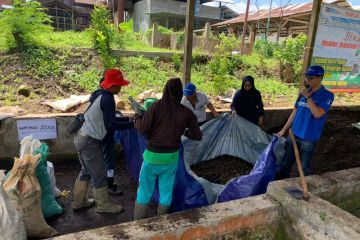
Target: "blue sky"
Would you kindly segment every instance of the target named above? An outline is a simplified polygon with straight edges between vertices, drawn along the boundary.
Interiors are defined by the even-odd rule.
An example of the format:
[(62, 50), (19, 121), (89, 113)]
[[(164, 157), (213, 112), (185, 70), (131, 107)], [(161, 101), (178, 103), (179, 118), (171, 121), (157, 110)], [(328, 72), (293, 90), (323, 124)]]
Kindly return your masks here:
[[(250, 0), (251, 3), (250, 10), (255, 11), (256, 11), (258, 5), (259, 10), (260, 9), (267, 9), (269, 8), (270, 0)], [(232, 1), (236, 3), (234, 4), (228, 4), (229, 7), (236, 11), (240, 13), (245, 12), (247, 0), (234, 0)], [(283, 6), (290, 1), (290, 4), (303, 3), (309, 2), (313, 0), (274, 0), (273, 1), (273, 7), (276, 7)], [(349, 3), (356, 9), (360, 9), (360, 0), (348, 0)]]

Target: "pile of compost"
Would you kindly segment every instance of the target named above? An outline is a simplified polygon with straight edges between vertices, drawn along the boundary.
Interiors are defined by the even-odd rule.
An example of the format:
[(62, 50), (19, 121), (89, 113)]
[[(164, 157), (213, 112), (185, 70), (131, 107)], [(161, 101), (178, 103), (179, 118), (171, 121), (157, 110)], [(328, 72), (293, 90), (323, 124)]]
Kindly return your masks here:
[(205, 161), (195, 164), (190, 167), (191, 169), (197, 176), (202, 177), (209, 181), (213, 183), (224, 184), (231, 179), (237, 177), (244, 175), (248, 175), (251, 171), (253, 167), (253, 165), (240, 158), (232, 156), (226, 155), (222, 155), (210, 160)]

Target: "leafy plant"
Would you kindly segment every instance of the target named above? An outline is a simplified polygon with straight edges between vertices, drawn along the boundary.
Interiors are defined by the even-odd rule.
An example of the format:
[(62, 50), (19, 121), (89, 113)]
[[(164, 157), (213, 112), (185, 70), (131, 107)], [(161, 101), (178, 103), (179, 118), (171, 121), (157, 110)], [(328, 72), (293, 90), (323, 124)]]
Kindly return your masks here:
[(95, 7), (91, 15), (91, 28), (93, 31), (93, 37), (94, 47), (98, 52), (102, 60), (103, 64), (105, 68), (111, 68), (117, 63), (116, 58), (112, 57), (111, 44), (116, 38), (117, 45), (122, 46), (121, 37), (120, 39), (119, 33), (113, 24), (110, 24), (109, 20), (111, 15), (108, 9), (104, 6), (95, 6)]
[(180, 54), (173, 54), (172, 59), (172, 61), (174, 65), (174, 67), (176, 71), (180, 71), (182, 65), (182, 61), (181, 56)]
[(293, 66), (295, 71), (295, 75), (297, 79), (299, 79), (302, 67), (303, 61), (304, 47), (307, 39), (305, 34), (301, 34), (294, 38), (289, 38), (281, 43), (279, 47), (279, 48), (274, 51), (274, 56), (279, 60), (281, 64), (289, 64)]
[(102, 71), (98, 70), (98, 69), (94, 67), (81, 73), (72, 73), (70, 76), (70, 80), (73, 81), (77, 82), (82, 88), (87, 90), (88, 91), (93, 91), (97, 89), (99, 85), (100, 79), (102, 75)]
[(46, 32), (48, 34), (52, 32), (52, 27), (50, 26), (51, 20), (49, 16), (45, 13), (39, 2), (35, 1), (29, 1), (27, 2), (19, 0), (14, 0), (13, 8), (4, 10), (5, 11), (0, 12), (0, 25), (6, 39), (8, 47), (12, 50), (16, 50), (22, 52), (28, 47), (37, 46), (36, 36), (40, 33)]
[(233, 35), (230, 35), (228, 36), (223, 33), (219, 35), (220, 40), (220, 44), (216, 46), (217, 52), (217, 53), (222, 54), (230, 54), (231, 52), (239, 49), (241, 43), (239, 39), (235, 38), (237, 37)]
[(216, 52), (213, 56), (208, 65), (210, 71), (212, 75), (213, 85), (218, 95), (219, 94), (223, 94), (228, 90), (229, 86), (229, 81), (235, 78), (235, 72), (242, 64), (242, 60), (240, 55), (231, 53), (239, 47), (239, 41), (234, 35), (227, 36), (224, 34), (220, 34), (220, 44), (216, 46)]
[(49, 49), (42, 47), (29, 47), (23, 52), (24, 63), (26, 67), (29, 71), (33, 71), (40, 77), (50, 76), (55, 77), (59, 75), (61, 71), (61, 66), (63, 66), (64, 58), (54, 54), (54, 52)]
[(279, 44), (270, 42), (265, 39), (260, 39), (256, 41), (254, 45), (254, 51), (258, 53), (264, 57), (269, 58), (273, 57), (274, 56), (274, 52), (279, 48)]

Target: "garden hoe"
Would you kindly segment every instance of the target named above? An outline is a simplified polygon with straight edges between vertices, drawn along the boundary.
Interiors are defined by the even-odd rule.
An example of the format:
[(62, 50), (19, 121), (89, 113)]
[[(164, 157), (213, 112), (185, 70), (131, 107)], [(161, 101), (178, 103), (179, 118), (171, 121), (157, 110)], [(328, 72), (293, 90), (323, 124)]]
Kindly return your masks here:
[(287, 189), (288, 193), (297, 199), (301, 199), (301, 198), (305, 200), (309, 200), (310, 196), (305, 178), (302, 167), (299, 151), (297, 146), (295, 137), (292, 131), (292, 129), (290, 129), (289, 132), (289, 134), (292, 140), (297, 166), (299, 173), (301, 181), (302, 189), (302, 198), (301, 196), (301, 192), (297, 189)]

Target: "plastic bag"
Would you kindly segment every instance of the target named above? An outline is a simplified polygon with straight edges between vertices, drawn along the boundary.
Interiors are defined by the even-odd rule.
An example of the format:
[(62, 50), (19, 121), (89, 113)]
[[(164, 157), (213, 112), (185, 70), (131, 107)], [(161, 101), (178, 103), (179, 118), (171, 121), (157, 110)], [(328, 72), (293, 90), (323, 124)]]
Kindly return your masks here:
[(27, 238), (25, 229), (23, 221), (21, 216), (12, 205), (2, 185), (5, 177), (4, 172), (0, 170), (0, 234), (0, 240), (26, 240)]
[(42, 143), (40, 147), (33, 153), (36, 154), (40, 153), (41, 157), (37, 164), (35, 174), (40, 184), (41, 188), (41, 207), (44, 218), (48, 218), (53, 216), (55, 215), (59, 215), (63, 213), (63, 209), (62, 208), (57, 202), (53, 193), (49, 176), (47, 170), (47, 163), (46, 159), (48, 154), (48, 146), (44, 143)]
[(41, 190), (40, 185), (35, 175), (35, 167), (42, 154), (35, 155), (37, 156), (30, 155), (26, 155), (21, 159), (15, 158), (14, 165), (9, 176), (3, 185), (5, 190), (9, 197), (11, 203), (22, 216), (24, 222), (27, 235), (31, 237), (38, 237), (42, 238), (51, 237), (57, 235), (57, 231), (47, 224), (43, 216), (41, 209)]
[(54, 197), (59, 197), (61, 192), (56, 186), (56, 179), (55, 177), (53, 164), (51, 162), (47, 161), (47, 170), (49, 177), (50, 182), (52, 191)]

